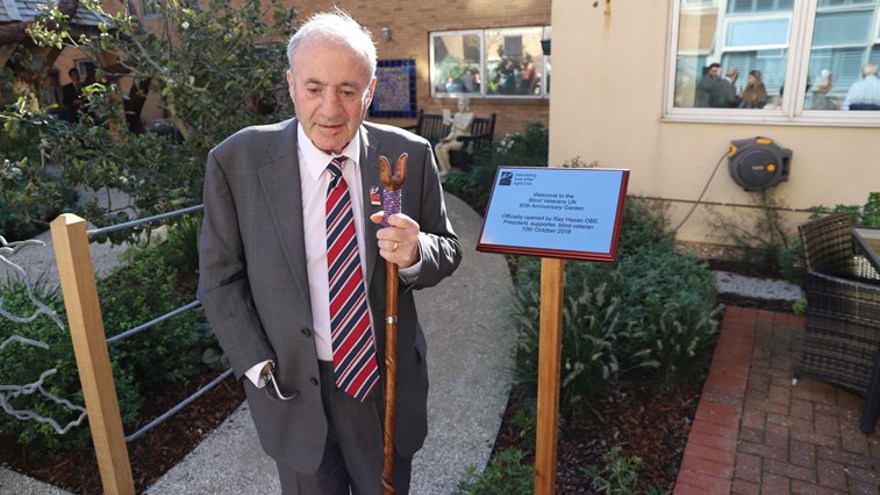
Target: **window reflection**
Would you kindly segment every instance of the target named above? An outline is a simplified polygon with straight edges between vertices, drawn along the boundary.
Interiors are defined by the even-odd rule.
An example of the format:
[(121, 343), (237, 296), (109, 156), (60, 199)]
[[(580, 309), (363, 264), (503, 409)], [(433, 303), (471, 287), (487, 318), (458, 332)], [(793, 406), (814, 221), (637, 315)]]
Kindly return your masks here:
[(433, 43), (433, 59), (434, 63), (432, 79), (435, 93), (480, 93), (483, 78), (480, 70), (481, 58), (481, 42), (479, 33), (463, 34), (437, 35), (432, 37)]
[(786, 74), (790, 52), (795, 0), (681, 0), (680, 9), (674, 97), (674, 107), (761, 109), (781, 107), (786, 85), (805, 84), (803, 110), (880, 110), (880, 79), (876, 75), (876, 64), (880, 62), (880, 0), (815, 0), (806, 4), (798, 3), (797, 8), (815, 12), (812, 34), (802, 45), (810, 51), (806, 73)]
[(494, 95), (541, 95), (542, 70), (544, 63), (541, 43), (542, 37), (542, 32), (541, 28), (486, 30), (486, 67), (489, 78), (487, 82), (487, 94)]
[(463, 94), (485, 97), (544, 98), (549, 95), (550, 71), (551, 28), (547, 26), (530, 26), (523, 27), (431, 33), (430, 56), (432, 96), (451, 97)]
[(820, 0), (818, 4), (810, 54), (808, 81), (808, 90), (805, 96), (804, 108), (810, 110), (880, 110), (880, 80), (876, 75), (876, 62), (880, 61), (880, 11), (877, 0)]
[(674, 105), (680, 107), (762, 109), (780, 106), (784, 88), (792, 16), (793, 0), (720, 0), (713, 2), (686, 1), (682, 3), (679, 28)]

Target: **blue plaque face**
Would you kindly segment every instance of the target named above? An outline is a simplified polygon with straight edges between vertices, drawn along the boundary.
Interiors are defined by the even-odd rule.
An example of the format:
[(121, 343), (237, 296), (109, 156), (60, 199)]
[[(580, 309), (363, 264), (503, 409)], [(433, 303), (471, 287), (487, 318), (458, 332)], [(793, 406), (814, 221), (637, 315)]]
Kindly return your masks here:
[(629, 172), (628, 170), (590, 168), (586, 169), (513, 167), (498, 167), (477, 250), (483, 251), (600, 261), (614, 261)]

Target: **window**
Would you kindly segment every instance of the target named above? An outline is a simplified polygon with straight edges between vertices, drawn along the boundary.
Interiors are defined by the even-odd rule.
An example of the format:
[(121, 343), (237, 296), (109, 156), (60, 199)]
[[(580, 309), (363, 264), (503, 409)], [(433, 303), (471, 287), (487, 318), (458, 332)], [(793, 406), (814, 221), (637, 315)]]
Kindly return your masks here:
[(870, 74), (863, 76), (863, 70), (872, 71), (870, 62), (880, 62), (880, 0), (717, 0), (713, 1), (677, 0), (673, 6), (673, 34), (670, 38), (671, 69), (668, 76), (666, 118), (673, 120), (792, 122), (858, 125), (880, 125), (880, 112), (852, 112), (846, 110), (880, 109), (880, 79)]
[(544, 47), (548, 42), (546, 33), (549, 28), (535, 27), (511, 28), (431, 33), (431, 79), (432, 97), (467, 95), (485, 97), (541, 98), (549, 95), (549, 55), (544, 55)]
[(432, 34), (431, 39), (432, 94), (441, 94), (445, 93), (466, 94), (480, 93), (482, 84), (483, 36), (481, 31)]

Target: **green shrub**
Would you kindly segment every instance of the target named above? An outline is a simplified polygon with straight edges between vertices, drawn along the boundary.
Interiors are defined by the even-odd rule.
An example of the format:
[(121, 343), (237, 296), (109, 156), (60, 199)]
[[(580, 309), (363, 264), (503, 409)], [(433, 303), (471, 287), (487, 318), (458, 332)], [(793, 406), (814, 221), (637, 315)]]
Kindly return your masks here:
[[(646, 207), (641, 201), (628, 201), (623, 221), (617, 263), (605, 263), (567, 261), (565, 269), (565, 297), (563, 304), (561, 402), (565, 411), (590, 399), (630, 371), (653, 370), (657, 378), (667, 382), (678, 382), (692, 375), (704, 363), (701, 359), (717, 330), (716, 288), (714, 277), (708, 267), (692, 256), (679, 254), (674, 251), (662, 213), (662, 209)], [(515, 311), (520, 337), (516, 362), (519, 382), (533, 392), (537, 373), (540, 302), (540, 262), (537, 258), (519, 257), (518, 262)]]
[[(49, 173), (44, 166), (44, 156), (41, 151), (41, 139), (48, 129), (56, 130), (61, 128), (59, 123), (44, 112), (30, 112), (27, 108), (27, 96), (17, 97), (8, 89), (15, 85), (16, 77), (9, 68), (0, 68), (0, 119), (0, 234), (9, 241), (26, 240), (46, 229), (49, 222), (62, 211), (71, 209), (76, 201), (76, 194), (69, 188), (64, 186), (57, 174)], [(4, 101), (10, 103), (10, 99), (14, 103), (3, 105)]]
[(476, 475), (476, 470), (472, 467), (468, 468), (464, 479), (454, 493), (458, 495), (529, 495), (533, 493), (534, 485), (534, 468), (531, 464), (526, 462), (525, 455), (521, 450), (510, 449), (502, 451), (493, 457), (488, 465), (480, 475)]
[[(138, 418), (146, 400), (155, 400), (168, 385), (191, 376), (201, 359), (193, 359), (191, 336), (196, 324), (204, 316), (199, 312), (188, 311), (140, 333), (110, 345), (109, 349), (121, 415), (124, 424), (131, 426)], [(132, 248), (126, 253), (125, 262), (97, 285), (106, 335), (112, 336), (153, 319), (191, 300), (193, 295), (181, 295), (175, 290), (177, 271), (167, 263), (161, 250), (154, 246), (146, 248)], [(35, 382), (42, 371), (55, 367), (58, 372), (47, 380), (46, 387), (49, 392), (78, 404), (84, 404), (69, 332), (59, 328), (48, 316), (41, 316), (27, 324), (20, 324), (0, 316), (0, 342), (14, 334), (49, 344), (49, 350), (17, 344), (0, 351), (0, 384), (23, 384)], [(60, 436), (49, 425), (32, 421), (19, 421), (6, 414), (0, 416), (0, 434), (12, 437), (35, 455), (65, 449), (83, 448), (91, 442), (86, 423)], [(30, 315), (34, 309), (23, 282), (14, 281), (2, 287), (3, 308), (19, 317)], [(44, 416), (56, 418), (63, 424), (75, 415), (65, 408), (35, 394), (16, 399), (15, 408), (32, 410)], [(36, 294), (39, 299), (63, 316), (63, 304), (57, 290), (47, 290), (43, 285)]]
[(789, 237), (788, 247), (781, 250), (779, 254), (779, 261), (780, 273), (784, 280), (797, 285), (802, 285), (804, 281), (806, 267), (804, 250), (799, 233)]
[[(166, 262), (162, 248), (150, 246), (145, 248), (131, 248), (124, 255), (125, 263), (113, 271), (111, 275), (98, 286), (106, 334), (110, 337), (146, 322), (191, 301), (195, 295), (180, 295), (176, 289), (178, 271)], [(143, 392), (159, 390), (166, 384), (182, 380), (191, 374), (193, 370), (188, 351), (191, 331), (199, 317), (199, 312), (188, 311), (136, 335), (117, 342), (110, 347), (110, 353), (137, 377), (139, 390)]]
[(643, 199), (636, 196), (628, 196), (625, 204), (618, 247), (619, 255), (623, 256), (640, 250), (644, 248), (673, 250), (674, 244), (674, 235), (670, 228), (667, 213), (669, 204), (661, 201)]
[[(604, 283), (594, 290), (585, 284), (574, 290), (570, 290), (563, 303), (562, 347), (560, 393), (560, 403), (563, 411), (567, 411), (604, 390), (621, 371), (620, 351), (632, 330), (623, 326), (620, 318), (619, 297), (607, 297)], [(517, 356), (517, 381), (528, 388), (531, 394), (535, 394), (537, 385), (540, 306), (539, 287), (531, 288), (532, 279), (518, 287), (515, 308), (520, 334)], [(651, 362), (646, 360), (635, 365), (652, 366)], [(629, 366), (629, 356), (623, 356), (625, 366)], [(633, 356), (639, 359), (645, 355)]]
[(201, 215), (186, 215), (169, 227), (168, 234), (164, 247), (168, 262), (182, 273), (197, 273), (199, 266), (199, 239), (201, 220)]
[[(71, 340), (67, 331), (62, 329), (47, 315), (43, 314), (26, 324), (16, 323), (0, 315), (0, 342), (16, 334), (46, 344), (48, 349), (20, 343), (11, 343), (0, 352), (0, 385), (23, 385), (36, 382), (44, 371), (56, 367), (57, 372), (45, 380), (44, 387), (48, 392), (77, 404), (83, 405)], [(0, 434), (14, 438), (22, 445), (41, 445), (43, 449), (56, 450), (65, 445), (82, 446), (87, 444), (90, 438), (86, 427), (73, 428), (64, 436), (58, 435), (49, 424), (32, 421), (21, 421), (5, 414), (0, 414)], [(79, 413), (36, 394), (30, 394), (11, 399), (11, 405), (17, 410), (29, 410), (43, 417), (51, 417), (63, 426), (77, 419)], [(28, 296), (28, 289), (23, 281), (16, 279), (1, 287), (3, 309), (18, 318), (29, 318), (37, 309)], [(35, 289), (35, 297), (63, 317), (64, 311), (59, 292), (38, 283)], [(122, 377), (120, 386), (129, 386)]]
[(638, 470), (642, 463), (642, 459), (636, 456), (622, 456), (620, 447), (615, 446), (602, 456), (603, 467), (592, 466), (586, 471), (591, 479), (591, 487), (596, 493), (604, 495), (616, 495), (655, 494), (668, 493), (652, 487), (640, 489)]
[(880, 192), (870, 192), (864, 205), (847, 205), (839, 204), (832, 208), (827, 207), (823, 205), (811, 207), (811, 219), (818, 218), (832, 212), (849, 212), (854, 225), (860, 225), (868, 227), (880, 227)]
[[(52, 180), (38, 174), (46, 164), (57, 166), (64, 187), (113, 188), (127, 194), (141, 217), (162, 213), (200, 202), (203, 167), (210, 149), (241, 127), (278, 121), (290, 115), (289, 103), (274, 104), (274, 89), (286, 68), (285, 43), (265, 43), (291, 31), (297, 11), (278, 2), (213, 0), (196, 9), (187, 2), (160, 2), (166, 22), (161, 31), (149, 32), (127, 9), (111, 14), (102, 10), (101, 2), (81, 2), (83, 9), (95, 11), (103, 20), (101, 32), (75, 33), (55, 2), (47, 2), (45, 16), (28, 26), (29, 40), (11, 51), (9, 67), (42, 67), (46, 71), (51, 64), (34, 56), (33, 44), (58, 50), (73, 46), (87, 58), (97, 60), (103, 53), (114, 52), (132, 71), (128, 76), (152, 90), (149, 98), (160, 97), (173, 137), (150, 132), (138, 134), (129, 131), (122, 87), (114, 83), (86, 85), (87, 110), (73, 125), (52, 116), (49, 109), (41, 109), (36, 96), (43, 73), (24, 81), (11, 70), (0, 68), (0, 230), (8, 239), (30, 238), (29, 223), (45, 229), (44, 220), (53, 218), (60, 205)], [(73, 211), (98, 227), (118, 223), (121, 212), (93, 202)], [(139, 235), (136, 228), (109, 236), (113, 242)], [(102, 81), (106, 75), (99, 67), (96, 77)]]
[(880, 227), (880, 192), (870, 192), (867, 202), (863, 206), (860, 220), (860, 224), (871, 227)]
[(712, 229), (733, 243), (739, 256), (735, 261), (744, 268), (758, 271), (775, 277), (781, 273), (780, 261), (782, 254), (790, 249), (789, 242), (791, 233), (786, 230), (783, 220), (783, 210), (787, 208), (782, 200), (777, 197), (774, 190), (766, 190), (754, 194), (751, 198), (757, 208), (727, 216), (714, 209), (709, 210), (713, 217), (711, 224)]

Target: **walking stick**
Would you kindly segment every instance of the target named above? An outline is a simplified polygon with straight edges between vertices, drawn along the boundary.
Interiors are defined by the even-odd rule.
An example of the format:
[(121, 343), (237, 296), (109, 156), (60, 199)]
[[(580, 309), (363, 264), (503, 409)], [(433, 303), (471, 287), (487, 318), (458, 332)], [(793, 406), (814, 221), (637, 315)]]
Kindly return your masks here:
[[(394, 429), (396, 412), (397, 350), (398, 288), (398, 265), (386, 260), (386, 324), (385, 329), (386, 341), (385, 348), (386, 382), (384, 432), (384, 462), (382, 476), (383, 494), (394, 495), (392, 476), (393, 469)], [(380, 179), (385, 188), (383, 194), (384, 226), (388, 226), (389, 215), (401, 212), (401, 187), (405, 180), (408, 154), (404, 153), (397, 159), (396, 172), (392, 177), (391, 167), (387, 158), (380, 155)]]

